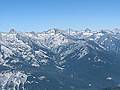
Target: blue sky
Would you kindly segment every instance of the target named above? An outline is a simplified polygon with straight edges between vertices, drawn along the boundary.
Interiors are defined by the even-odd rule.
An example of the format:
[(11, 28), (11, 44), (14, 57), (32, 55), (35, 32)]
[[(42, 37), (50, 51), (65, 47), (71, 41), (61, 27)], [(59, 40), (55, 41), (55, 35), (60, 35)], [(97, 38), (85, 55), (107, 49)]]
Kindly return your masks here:
[(95, 30), (98, 29), (105, 29), (120, 28), (120, 0), (0, 0), (0, 31), (9, 31), (10, 28), (14, 28), (18, 31), (42, 31), (46, 30), (50, 28), (57, 28), (64, 29), (71, 28), (79, 30), (81, 29), (90, 28)]

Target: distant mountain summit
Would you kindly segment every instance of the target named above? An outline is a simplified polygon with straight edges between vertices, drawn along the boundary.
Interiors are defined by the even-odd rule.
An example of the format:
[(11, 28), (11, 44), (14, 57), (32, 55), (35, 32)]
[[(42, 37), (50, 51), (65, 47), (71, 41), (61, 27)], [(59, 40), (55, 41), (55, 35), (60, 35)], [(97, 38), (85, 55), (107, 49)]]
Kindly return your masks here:
[(109, 30), (93, 31), (89, 29), (88, 28), (82, 31), (76, 31), (69, 29), (68, 31), (56, 29), (57, 28), (54, 28), (47, 31), (41, 32), (16, 32), (15, 29), (11, 29), (8, 34), (8, 32), (1, 32), (0, 35), (0, 90), (101, 90), (106, 88), (115, 87), (119, 87), (120, 83), (120, 70), (119, 72), (120, 64), (120, 31), (119, 29)]
[(10, 29), (9, 33), (12, 34), (16, 34), (16, 33), (15, 29)]

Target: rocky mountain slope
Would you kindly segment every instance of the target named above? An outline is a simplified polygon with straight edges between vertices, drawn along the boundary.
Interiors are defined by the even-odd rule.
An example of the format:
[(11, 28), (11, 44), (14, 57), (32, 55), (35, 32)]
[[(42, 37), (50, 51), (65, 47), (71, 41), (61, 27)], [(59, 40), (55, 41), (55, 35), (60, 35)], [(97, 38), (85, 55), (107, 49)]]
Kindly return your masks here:
[(71, 30), (67, 31), (56, 29), (51, 29), (47, 31), (43, 32), (17, 32), (13, 29), (9, 31), (11, 32), (1, 32), (0, 35), (0, 86), (1, 90), (102, 90), (103, 88), (112, 87), (119, 87), (120, 85), (120, 70), (119, 72), (120, 64), (120, 30), (118, 29), (113, 30), (89, 31), (91, 30), (87, 29), (84, 31), (73, 31)]

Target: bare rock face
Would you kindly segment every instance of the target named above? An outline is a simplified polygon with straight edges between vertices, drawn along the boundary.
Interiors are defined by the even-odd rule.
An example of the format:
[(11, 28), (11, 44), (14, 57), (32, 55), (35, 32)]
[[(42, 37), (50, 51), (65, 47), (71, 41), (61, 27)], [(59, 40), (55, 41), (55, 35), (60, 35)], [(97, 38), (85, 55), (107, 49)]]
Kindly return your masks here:
[[(23, 88), (23, 90), (24, 90), (24, 83), (25, 83), (27, 79), (27, 75), (24, 74), (18, 71), (19, 72), (4, 72), (0, 73), (0, 90), (19, 90), (19, 88)], [(22, 84), (22, 87), (19, 86)]]

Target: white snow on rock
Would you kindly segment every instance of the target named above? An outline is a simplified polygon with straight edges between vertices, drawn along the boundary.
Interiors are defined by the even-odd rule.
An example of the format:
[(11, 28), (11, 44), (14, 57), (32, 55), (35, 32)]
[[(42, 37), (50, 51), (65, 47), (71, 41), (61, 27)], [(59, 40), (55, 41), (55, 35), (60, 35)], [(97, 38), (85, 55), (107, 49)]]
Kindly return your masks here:
[(112, 77), (108, 76), (110, 77), (105, 78), (108, 80), (112, 80)]
[(42, 80), (43, 80), (47, 77), (44, 76), (41, 76), (37, 79)]
[(23, 87), (21, 88), (24, 88), (24, 83), (25, 83), (27, 79), (27, 75), (24, 74), (18, 71), (19, 72), (13, 72), (15, 73), (11, 72), (4, 72), (0, 73), (0, 90), (4, 90), (6, 88), (8, 90), (12, 90), (10, 89), (15, 90), (15, 86), (16, 87), (18, 88), (17, 90), (19, 90), (19, 89), (19, 85), (22, 84), (23, 84)]

